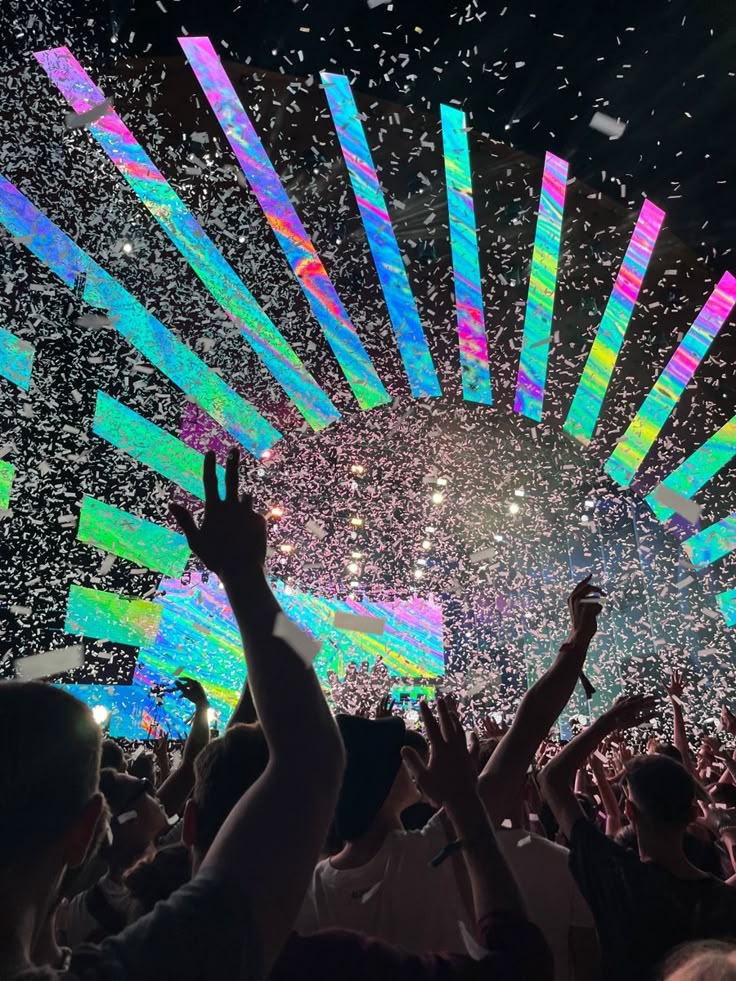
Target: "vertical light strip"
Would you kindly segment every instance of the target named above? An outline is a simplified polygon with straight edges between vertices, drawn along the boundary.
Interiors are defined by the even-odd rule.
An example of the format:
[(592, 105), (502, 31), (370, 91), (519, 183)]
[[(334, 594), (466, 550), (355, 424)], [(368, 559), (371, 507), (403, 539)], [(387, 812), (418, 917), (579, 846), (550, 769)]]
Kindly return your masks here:
[(726, 625), (730, 627), (736, 626), (736, 589), (732, 589), (720, 593), (716, 595), (716, 601), (725, 621)]
[[(662, 482), (663, 486), (689, 500), (717, 473), (733, 459), (736, 454), (736, 416), (734, 416), (701, 446), (682, 462), (675, 471)], [(664, 522), (673, 516), (674, 510), (659, 503), (651, 492), (645, 499), (658, 518)]]
[(72, 585), (69, 592), (66, 615), (65, 632), (137, 647), (143, 647), (154, 643), (164, 607), (160, 604), (137, 599), (131, 599), (112, 593)]
[(279, 432), (182, 343), (157, 319), (41, 212), (11, 183), (0, 175), (0, 222), (69, 287), (73, 288), (78, 277), (85, 276), (84, 300), (94, 307), (109, 311), (111, 323), (119, 333), (249, 451), (258, 456), (280, 438)]
[(548, 151), (545, 158), (534, 244), (519, 366), (514, 410), (536, 421), (541, 421), (551, 338), (558, 264), (568, 168), (568, 163)]
[[(180, 440), (158, 426), (99, 390), (93, 422), (93, 432), (137, 461), (142, 463), (194, 496), (204, 501), (204, 492), (202, 480), (203, 456)], [(224, 495), (224, 469), (218, 465), (217, 472), (220, 493)]]
[(8, 510), (10, 506), (10, 502), (12, 487), (15, 471), (14, 466), (4, 460), (0, 459), (0, 510)]
[(179, 42), (230, 145), (306, 297), (361, 408), (366, 409), (388, 403), (390, 399), (320, 258), (281, 182), (250, 119), (236, 93), (209, 39), (180, 37)]
[(177, 577), (183, 574), (190, 556), (190, 552), (184, 536), (96, 499), (86, 496), (83, 501), (80, 513), (77, 540), (83, 542), (132, 562), (139, 566), (159, 572), (171, 577)]
[(736, 279), (727, 271), (722, 277), (671, 358), (605, 465), (604, 470), (621, 486), (628, 487), (717, 334), (730, 314), (736, 300)]
[(388, 213), (387, 207), (353, 95), (346, 77), (322, 72), (321, 77), (340, 144), (388, 309), (398, 347), (414, 397), (441, 395), (441, 390), (403, 261)]
[(29, 389), (35, 352), (31, 344), (19, 338), (0, 326), (0, 375), (25, 391)]
[(466, 115), (463, 111), (441, 104), (441, 119), (448, 205), (451, 248), (452, 254), (463, 395), (466, 400), (492, 405), (492, 397), (484, 316), (480, 267), (472, 190), (472, 183)]
[(682, 547), (695, 567), (700, 568), (711, 564), (730, 552), (736, 547), (736, 514), (731, 514), (712, 525), (702, 530), (685, 541)]
[[(313, 429), (318, 430), (339, 418), (340, 414), (241, 280), (114, 110), (110, 107), (105, 114), (87, 127), (145, 206), (154, 217), (215, 299), (239, 327), (255, 352), (292, 400), (297, 408)], [(48, 75), (77, 113), (85, 112), (104, 101), (104, 96), (67, 48), (62, 48), (36, 53), (36, 57)]]
[(576, 391), (563, 427), (565, 431), (585, 445), (589, 444), (595, 430), (601, 409), (642, 284), (665, 214), (662, 210), (649, 201), (645, 201), (634, 229)]

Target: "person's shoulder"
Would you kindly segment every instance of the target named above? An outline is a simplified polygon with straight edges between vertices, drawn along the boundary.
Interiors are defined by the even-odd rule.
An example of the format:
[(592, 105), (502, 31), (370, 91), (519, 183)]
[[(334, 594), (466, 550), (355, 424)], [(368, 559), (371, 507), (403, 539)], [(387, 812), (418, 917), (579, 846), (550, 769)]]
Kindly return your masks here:
[(637, 854), (625, 848), (609, 837), (593, 823), (586, 818), (581, 816), (572, 827), (569, 839), (570, 848), (569, 853), (570, 861), (585, 854), (593, 854), (622, 866), (633, 867), (641, 865)]

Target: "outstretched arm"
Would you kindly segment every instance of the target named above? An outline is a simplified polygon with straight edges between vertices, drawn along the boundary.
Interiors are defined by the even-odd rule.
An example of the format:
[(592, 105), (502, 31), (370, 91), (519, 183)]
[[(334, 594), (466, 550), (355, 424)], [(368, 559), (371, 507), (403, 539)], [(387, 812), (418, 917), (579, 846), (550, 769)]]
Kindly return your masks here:
[[(339, 733), (326, 704), (314, 670), (290, 644), (273, 636), (276, 617), (282, 611), (265, 578), (266, 522), (253, 510), (250, 495), (238, 496), (239, 453), (233, 450), (227, 459), (225, 479), (226, 497), (219, 499), (214, 453), (206, 453), (204, 470), (205, 512), (200, 528), (186, 509), (175, 505), (172, 509), (194, 552), (223, 582), (243, 639), (250, 688), (269, 750), (268, 768), (233, 809), (202, 863), (205, 868), (245, 892), (261, 939), (266, 974), (279, 952), (291, 929), (322, 847), (334, 810), (344, 765), (344, 752)], [(295, 836), (293, 802), (299, 800), (299, 833)]]
[(610, 837), (614, 837), (621, 829), (623, 824), (621, 811), (618, 801), (606, 775), (603, 763), (596, 749), (590, 757), (590, 763), (593, 774), (606, 815), (606, 834)]
[(189, 734), (183, 750), (181, 763), (167, 778), (158, 789), (159, 800), (170, 817), (181, 814), (185, 803), (194, 786), (194, 762), (201, 751), (208, 744), (210, 735), (208, 714), (209, 702), (201, 684), (193, 678), (183, 678), (177, 681), (176, 685), (182, 696), (194, 705), (194, 713)]
[(629, 729), (652, 718), (656, 708), (655, 699), (651, 696), (632, 695), (623, 698), (565, 746), (545, 767), (540, 774), (540, 784), (543, 793), (563, 833), (568, 839), (574, 825), (583, 813), (574, 793), (573, 786), (575, 775), (580, 765), (595, 751), (602, 740), (617, 729)]
[(597, 617), (603, 607), (595, 601), (603, 592), (589, 582), (591, 577), (587, 577), (576, 586), (568, 600), (571, 622), (571, 632), (568, 641), (562, 645), (555, 660), (549, 669), (524, 695), (511, 726), (490, 758), (479, 778), (479, 792), (493, 822), (497, 824), (508, 817), (523, 788), (527, 773), (537, 750), (569, 700), (584, 664), (589, 645), (597, 630)]
[(681, 755), (683, 764), (693, 777), (699, 779), (690, 751), (687, 736), (683, 705), (681, 700), (686, 686), (682, 672), (673, 669), (669, 683), (664, 686), (669, 698), (673, 714), (674, 736), (674, 744)]

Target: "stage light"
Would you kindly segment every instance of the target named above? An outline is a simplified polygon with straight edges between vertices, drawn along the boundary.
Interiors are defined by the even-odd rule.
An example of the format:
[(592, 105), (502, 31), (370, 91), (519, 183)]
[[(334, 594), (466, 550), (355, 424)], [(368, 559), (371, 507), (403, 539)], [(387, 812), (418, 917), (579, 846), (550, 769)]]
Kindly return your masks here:
[(271, 449), (266, 449), (260, 454), (261, 460), (268, 460), (272, 458), (273, 452)]
[(422, 542), (422, 548), (426, 550), (427, 550), (431, 549), (432, 545), (431, 541), (428, 539), (424, 539)]
[(443, 487), (447, 486), (449, 480), (445, 477), (439, 477), (436, 482), (439, 487)]
[(360, 476), (364, 475), (365, 471), (365, 467), (361, 464), (353, 464), (351, 467), (351, 471), (353, 475)]
[(435, 491), (432, 495), (432, 503), (436, 505), (442, 504), (444, 500), (444, 496), (440, 491)]
[(588, 509), (592, 509), (595, 505), (595, 501), (589, 498), (585, 500), (585, 507)]
[(502, 542), (504, 539), (503, 535), (497, 533), (493, 535), (493, 537), (494, 541), (498, 542)]
[(512, 502), (509, 506), (509, 513), (516, 516), (520, 511), (520, 506), (517, 502)]
[(99, 704), (92, 707), (92, 713), (94, 720), (100, 727), (104, 726), (108, 719), (110, 714), (109, 710), (104, 706)]
[(352, 551), (351, 554), (351, 559), (355, 560), (359, 560), (363, 558), (363, 553), (359, 551)]
[(246, 237), (244, 235), (240, 235), (238, 238), (238, 242), (243, 245), (246, 241)]
[(364, 522), (362, 518), (358, 516), (353, 516), (350, 520), (351, 525), (356, 528), (362, 527)]
[(125, 241), (122, 246), (122, 251), (126, 254), (131, 254), (133, 250), (133, 246), (131, 242)]
[(269, 516), (277, 520), (284, 516), (284, 508), (278, 505), (274, 505), (269, 512)]
[(522, 488), (516, 488), (514, 491), (514, 495), (517, 497), (522, 497), (522, 499), (525, 495), (525, 490)]
[(589, 519), (589, 517), (586, 513), (581, 516), (581, 523), (586, 524), (584, 523), (588, 523)]
[(411, 709), (406, 712), (405, 717), (405, 722), (407, 726), (415, 726), (419, 723), (420, 717), (419, 712), (415, 709)]
[(347, 568), (350, 573), (354, 575), (358, 573), (359, 569), (359, 566), (357, 562), (352, 561), (348, 564)]
[(290, 554), (294, 551), (294, 546), (289, 543), (282, 543), (279, 547), (280, 551), (285, 554)]
[(207, 716), (210, 727), (212, 727), (217, 720), (218, 712), (214, 708), (210, 707), (207, 710)]

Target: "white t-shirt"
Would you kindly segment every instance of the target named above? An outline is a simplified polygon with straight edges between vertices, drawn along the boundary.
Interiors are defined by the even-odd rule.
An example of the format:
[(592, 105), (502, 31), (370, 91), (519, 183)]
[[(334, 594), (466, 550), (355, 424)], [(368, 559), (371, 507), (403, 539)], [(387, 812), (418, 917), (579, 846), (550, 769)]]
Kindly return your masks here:
[[(73, 948), (95, 936), (103, 927), (90, 910), (88, 906), (88, 896), (94, 886), (88, 890), (78, 894), (71, 899), (63, 915), (59, 920), (66, 944)], [(107, 872), (97, 884), (110, 908), (123, 917), (126, 912), (131, 897), (125, 885), (113, 880)]]
[(517, 829), (501, 829), (498, 834), (500, 847), (512, 870), (526, 902), (529, 919), (540, 928), (553, 954), (556, 981), (567, 981), (573, 977), (569, 955), (569, 932), (571, 927), (594, 929), (593, 917), (573, 878), (568, 866), (568, 849), (539, 836)]
[[(355, 869), (336, 870), (328, 859), (318, 864), (295, 928), (302, 935), (331, 927), (351, 928), (419, 953), (430, 951), (466, 951), (460, 921), (475, 935), (474, 917), (470, 911), (467, 881), (457, 880), (455, 869), (463, 860), (459, 854), (433, 869), (428, 863), (447, 845), (448, 837), (440, 815), (435, 815), (421, 831), (391, 832), (377, 854), (366, 864)], [(593, 927), (593, 919), (567, 867), (567, 849), (525, 831), (501, 830), (498, 835), (499, 844), (515, 875), (527, 903), (530, 920), (539, 926), (554, 955), (556, 981), (567, 981), (571, 976), (568, 947), (570, 926)], [(518, 842), (528, 838), (532, 839), (519, 848)]]

